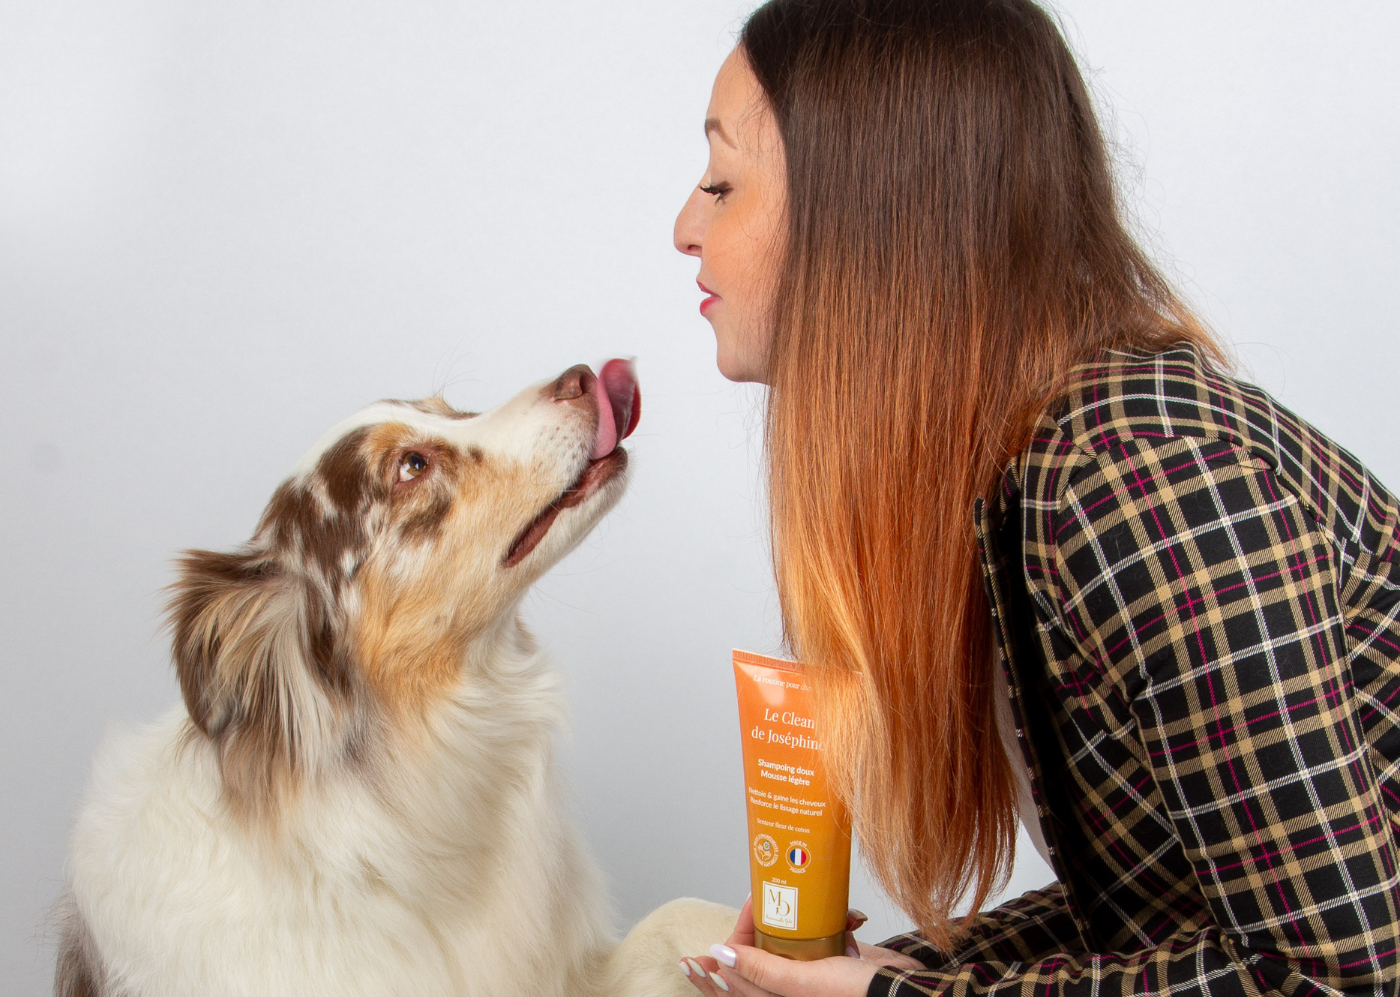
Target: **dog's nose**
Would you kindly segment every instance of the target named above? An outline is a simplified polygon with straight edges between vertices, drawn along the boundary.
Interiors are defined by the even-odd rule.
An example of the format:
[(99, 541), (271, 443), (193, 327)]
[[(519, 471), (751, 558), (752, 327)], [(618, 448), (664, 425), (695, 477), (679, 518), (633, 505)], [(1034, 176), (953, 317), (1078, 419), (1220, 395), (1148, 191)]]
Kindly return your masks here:
[(568, 369), (558, 378), (554, 385), (553, 400), (562, 401), (578, 398), (591, 392), (597, 377), (586, 364), (579, 364)]

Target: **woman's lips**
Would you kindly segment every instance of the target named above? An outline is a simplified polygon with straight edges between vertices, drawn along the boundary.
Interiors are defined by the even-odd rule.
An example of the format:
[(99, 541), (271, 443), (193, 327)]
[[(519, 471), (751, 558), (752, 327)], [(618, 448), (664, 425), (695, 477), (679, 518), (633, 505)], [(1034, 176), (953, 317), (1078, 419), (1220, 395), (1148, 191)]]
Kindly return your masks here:
[(706, 314), (708, 309), (720, 300), (719, 296), (697, 280), (697, 284), (702, 291), (708, 295), (700, 304), (699, 308), (702, 315)]

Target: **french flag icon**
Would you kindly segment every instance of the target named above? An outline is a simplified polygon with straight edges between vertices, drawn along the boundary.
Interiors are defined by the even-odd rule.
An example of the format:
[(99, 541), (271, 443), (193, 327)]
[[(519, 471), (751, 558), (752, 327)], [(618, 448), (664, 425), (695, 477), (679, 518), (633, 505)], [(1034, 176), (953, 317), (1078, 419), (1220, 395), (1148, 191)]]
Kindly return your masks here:
[(788, 850), (787, 859), (791, 866), (798, 869), (804, 868), (810, 861), (811, 855), (805, 848), (795, 845)]

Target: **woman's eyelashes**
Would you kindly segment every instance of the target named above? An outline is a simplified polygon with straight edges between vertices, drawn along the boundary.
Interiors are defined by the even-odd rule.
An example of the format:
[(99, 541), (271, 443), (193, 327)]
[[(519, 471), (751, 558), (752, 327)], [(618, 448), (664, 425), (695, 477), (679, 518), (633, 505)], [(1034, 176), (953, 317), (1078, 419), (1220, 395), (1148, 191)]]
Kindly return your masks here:
[(708, 184), (700, 184), (699, 189), (704, 193), (716, 197), (722, 200), (724, 196), (731, 191), (732, 187), (728, 182), (719, 181)]

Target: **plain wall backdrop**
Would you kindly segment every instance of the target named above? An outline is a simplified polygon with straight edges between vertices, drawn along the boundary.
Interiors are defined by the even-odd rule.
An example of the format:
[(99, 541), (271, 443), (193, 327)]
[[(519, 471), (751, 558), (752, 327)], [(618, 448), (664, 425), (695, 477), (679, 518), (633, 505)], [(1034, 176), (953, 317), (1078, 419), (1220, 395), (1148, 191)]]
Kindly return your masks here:
[[(479, 0), (252, 0), (0, 0), (0, 788), (0, 989), (15, 996), (48, 993), (53, 953), (43, 914), (61, 890), (64, 841), (95, 747), (108, 726), (150, 720), (178, 696), (159, 625), (172, 554), (185, 547), (228, 548), (246, 539), (273, 488), (323, 429), (370, 400), (445, 392), (460, 407), (485, 407), (575, 362), (637, 354), (645, 402), (630, 494), (605, 524), (528, 598), (526, 616), (569, 680), (573, 731), (559, 749), (587, 838), (610, 879), (621, 928), (664, 900), (686, 893), (736, 903), (746, 894), (746, 840), (730, 647), (775, 651), (779, 630), (763, 535), (756, 390), (731, 386), (714, 370), (712, 333), (697, 312), (696, 263), (671, 249), (671, 221), (705, 165), (701, 122), (712, 78), (748, 8), (741, 0), (484, 3)], [(1062, 14), (1119, 148), (1129, 205), (1149, 246), (1262, 384), (1400, 487), (1395, 421), (1400, 207), (1397, 191), (1400, 6), (1390, 0), (1063, 0)], [(861, 878), (853, 900), (877, 916), (869, 940), (903, 925)], [(1023, 848), (1012, 890), (1042, 885), (1052, 874)]]

